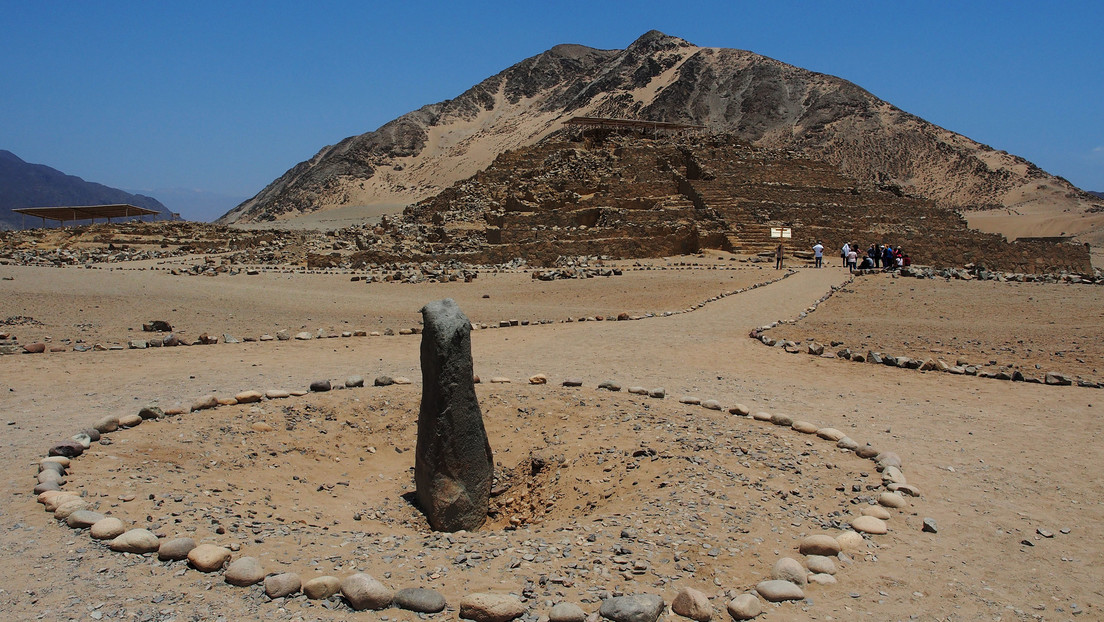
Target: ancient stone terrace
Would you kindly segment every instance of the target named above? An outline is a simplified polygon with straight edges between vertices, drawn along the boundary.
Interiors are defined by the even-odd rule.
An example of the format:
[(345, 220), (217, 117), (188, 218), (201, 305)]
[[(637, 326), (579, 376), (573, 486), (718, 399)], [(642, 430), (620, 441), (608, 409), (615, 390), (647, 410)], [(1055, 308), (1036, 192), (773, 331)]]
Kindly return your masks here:
[(770, 237), (771, 227), (790, 227), (794, 237), (786, 242), (789, 249), (808, 250), (818, 240), (823, 242), (830, 257), (846, 240), (864, 247), (879, 242), (906, 248), (914, 262), (945, 267), (983, 262), (992, 269), (1028, 272), (1090, 270), (1087, 248), (1055, 242), (1010, 244), (1002, 236), (970, 230), (958, 212), (908, 195), (895, 185), (876, 186), (855, 181), (828, 164), (787, 153), (756, 148), (726, 136), (673, 138), (653, 140), (613, 135), (569, 141), (555, 136), (533, 147), (502, 153), (489, 168), (433, 197), (406, 209), (394, 232), (403, 239), (418, 238), (426, 254), (480, 263), (506, 261), (519, 256), (534, 264), (554, 262), (559, 256), (604, 255), (621, 258), (674, 255), (713, 247), (747, 255), (772, 250), (779, 241)]

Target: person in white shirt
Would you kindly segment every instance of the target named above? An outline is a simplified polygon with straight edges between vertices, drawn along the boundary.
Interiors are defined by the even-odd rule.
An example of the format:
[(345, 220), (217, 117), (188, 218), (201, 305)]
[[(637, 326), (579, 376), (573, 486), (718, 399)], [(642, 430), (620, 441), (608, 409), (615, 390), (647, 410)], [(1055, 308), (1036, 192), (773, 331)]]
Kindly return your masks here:
[(847, 268), (848, 262), (848, 255), (851, 249), (849, 242), (845, 242), (842, 248), (841, 253), (841, 257), (843, 261), (843, 266)]
[(815, 268), (822, 268), (823, 252), (824, 248), (820, 241), (818, 241), (813, 247), (815, 263)]

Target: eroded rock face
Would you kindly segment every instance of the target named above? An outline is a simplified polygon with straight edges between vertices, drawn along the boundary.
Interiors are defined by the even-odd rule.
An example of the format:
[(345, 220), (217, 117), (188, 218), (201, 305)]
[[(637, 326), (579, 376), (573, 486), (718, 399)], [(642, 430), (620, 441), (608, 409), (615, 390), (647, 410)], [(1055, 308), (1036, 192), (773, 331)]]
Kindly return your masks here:
[(421, 348), (421, 363), (423, 378), (423, 392), (419, 417), (415, 469), (416, 496), (432, 528), (439, 531), (476, 530), (486, 519), (493, 474), (493, 460), (474, 386), (470, 338), (471, 323), (451, 298), (430, 303), (421, 309), (424, 327)]

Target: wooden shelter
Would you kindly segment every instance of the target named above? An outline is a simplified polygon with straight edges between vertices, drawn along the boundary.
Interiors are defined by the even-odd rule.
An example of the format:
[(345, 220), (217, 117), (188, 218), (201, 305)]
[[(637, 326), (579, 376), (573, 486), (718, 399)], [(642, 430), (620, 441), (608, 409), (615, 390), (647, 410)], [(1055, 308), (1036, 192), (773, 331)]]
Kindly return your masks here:
[(51, 207), (17, 208), (12, 211), (28, 216), (38, 217), (42, 219), (42, 225), (45, 226), (46, 220), (57, 221), (63, 225), (67, 222), (83, 220), (90, 220), (94, 223), (96, 218), (104, 218), (109, 222), (114, 218), (139, 217), (158, 214), (158, 211), (127, 204), (113, 204), (111, 205), (73, 206)]

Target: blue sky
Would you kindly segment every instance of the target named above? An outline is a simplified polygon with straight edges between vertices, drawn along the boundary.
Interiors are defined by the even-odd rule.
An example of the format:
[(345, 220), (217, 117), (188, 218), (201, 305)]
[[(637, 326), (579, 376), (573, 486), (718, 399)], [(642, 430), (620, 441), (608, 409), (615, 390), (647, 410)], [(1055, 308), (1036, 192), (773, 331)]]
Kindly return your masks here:
[[(0, 148), (89, 180), (130, 189), (185, 188), (246, 198), (327, 144), (371, 130), (408, 111), (456, 95), (486, 77), (561, 42), (601, 48), (622, 48), (653, 27), (698, 45), (746, 49), (802, 67), (843, 77), (905, 110), (991, 146), (1019, 155), (1087, 190), (1104, 190), (1104, 3), (1098, 2), (702, 2), (264, 2), (37, 2), (0, 0)], [(220, 214), (184, 214), (199, 219)]]

